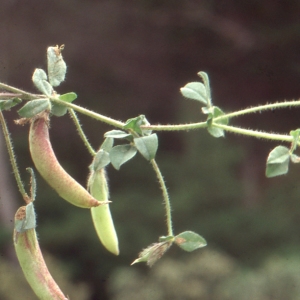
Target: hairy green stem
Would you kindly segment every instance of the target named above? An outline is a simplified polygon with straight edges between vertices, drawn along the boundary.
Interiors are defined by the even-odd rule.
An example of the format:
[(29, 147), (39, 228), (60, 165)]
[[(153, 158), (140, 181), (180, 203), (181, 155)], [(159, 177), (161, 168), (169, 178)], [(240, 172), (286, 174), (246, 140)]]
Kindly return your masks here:
[(244, 109), (234, 112), (226, 114), (223, 115), (215, 118), (214, 119), (215, 122), (223, 119), (236, 117), (239, 116), (252, 113), (261, 112), (265, 110), (270, 110), (282, 108), (297, 106), (300, 106), (300, 100), (292, 100), (290, 101), (280, 102), (262, 105), (254, 107), (252, 107)]
[(25, 169), (30, 173), (30, 198), (32, 202), (35, 200), (36, 196), (36, 181), (33, 169), (28, 167), (28, 168)]
[(3, 92), (5, 93), (0, 93), (0, 97), (1, 99), (6, 98), (15, 98), (23, 96), (21, 95), (23, 94), (9, 93)]
[(207, 126), (206, 120), (205, 122), (193, 123), (186, 124), (172, 125), (145, 125), (141, 126), (141, 129), (159, 131), (186, 131), (193, 130), (201, 128), (206, 128)]
[(73, 109), (78, 112), (82, 114), (86, 115), (90, 117), (108, 124), (115, 127), (123, 129), (125, 123), (118, 121), (113, 119), (94, 112), (77, 105), (63, 101), (55, 97), (51, 97), (50, 100), (53, 102), (67, 107)]
[(70, 108), (68, 110), (71, 117), (74, 122), (74, 123), (79, 134), (79, 135), (90, 153), (93, 157), (94, 157), (96, 153), (95, 151), (89, 142), (82, 128), (79, 120), (74, 110)]
[(155, 160), (156, 159), (153, 159), (150, 161), (154, 170), (156, 174), (163, 193), (163, 197), (165, 206), (167, 221), (167, 226), (168, 234), (169, 236), (173, 236), (172, 220), (171, 213), (171, 208), (170, 201), (165, 182), (158, 166)]
[(18, 188), (26, 203), (28, 203), (27, 202), (29, 198), (25, 190), (23, 183), (21, 179), (16, 160), (14, 153), (13, 146), (9, 133), (2, 111), (0, 111), (0, 124), (1, 122), (3, 132), (11, 163), (13, 171), (18, 187)]
[(226, 131), (232, 132), (238, 134), (255, 137), (258, 138), (273, 140), (277, 140), (282, 141), (291, 142), (293, 141), (293, 137), (289, 135), (278, 134), (274, 133), (269, 133), (261, 131), (246, 129), (238, 127), (231, 126), (219, 124), (214, 122), (212, 125), (213, 127), (217, 127), (222, 129)]
[(0, 83), (0, 89), (6, 90), (12, 92), (12, 93), (21, 94), (21, 98), (25, 100), (30, 100), (39, 98), (43, 97), (47, 97), (44, 95), (38, 95), (27, 92), (17, 88), (11, 86), (3, 83)]

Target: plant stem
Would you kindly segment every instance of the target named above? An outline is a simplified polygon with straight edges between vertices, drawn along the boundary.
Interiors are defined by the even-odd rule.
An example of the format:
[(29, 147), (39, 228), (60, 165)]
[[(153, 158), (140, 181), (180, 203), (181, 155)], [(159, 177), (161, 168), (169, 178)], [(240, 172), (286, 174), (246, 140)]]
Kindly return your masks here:
[(141, 129), (159, 131), (186, 131), (193, 130), (201, 128), (206, 128), (207, 126), (206, 120), (205, 122), (191, 123), (187, 124), (171, 125), (145, 125), (141, 126)]
[(252, 113), (260, 112), (266, 110), (271, 110), (281, 108), (297, 106), (300, 106), (300, 100), (294, 100), (290, 101), (280, 102), (268, 104), (252, 107), (244, 109), (234, 112), (226, 114), (223, 115), (215, 118), (214, 119), (215, 122), (223, 119), (236, 117), (239, 116)]
[(115, 120), (100, 114), (94, 112), (90, 110), (84, 108), (80, 106), (70, 103), (66, 102), (54, 97), (51, 97), (50, 100), (54, 102), (67, 107), (73, 109), (78, 112), (82, 114), (86, 115), (97, 120), (104, 122), (112, 126), (123, 129), (125, 123)]
[(21, 98), (25, 100), (29, 100), (36, 99), (42, 97), (47, 97), (44, 95), (40, 95), (32, 94), (28, 92), (22, 90), (11, 86), (3, 83), (0, 83), (0, 89), (3, 89), (9, 91), (13, 93), (20, 94), (24, 97)]
[(33, 169), (28, 167), (28, 168), (25, 169), (30, 173), (30, 198), (32, 202), (35, 200), (36, 196), (36, 181)]
[(169, 236), (173, 236), (172, 220), (171, 215), (171, 208), (170, 201), (165, 182), (158, 166), (155, 160), (156, 159), (153, 159), (150, 161), (155, 172), (159, 181), (159, 183), (163, 193), (163, 197), (165, 206), (167, 221), (167, 226), (168, 234)]
[(85, 134), (82, 129), (80, 122), (74, 110), (70, 108), (68, 110), (73, 120), (77, 130), (81, 138), (88, 150), (92, 156), (95, 156), (96, 152), (95, 151), (89, 142)]
[(274, 133), (270, 133), (259, 131), (241, 128), (232, 126), (224, 125), (217, 123), (213, 122), (212, 126), (220, 128), (226, 131), (227, 131), (239, 134), (244, 135), (250, 136), (258, 138), (273, 140), (278, 140), (282, 141), (291, 142), (293, 141), (293, 137), (289, 135), (278, 134)]
[(15, 178), (18, 186), (18, 188), (26, 203), (30, 203), (29, 198), (26, 192), (20, 176), (20, 174), (17, 165), (16, 159), (14, 154), (12, 141), (11, 141), (8, 129), (3, 115), (1, 111), (0, 112), (0, 123), (1, 123), (4, 136), (10, 159), (10, 160)]
[(5, 93), (0, 93), (0, 98), (12, 98), (21, 97), (22, 95), (23, 94), (9, 93), (3, 92)]

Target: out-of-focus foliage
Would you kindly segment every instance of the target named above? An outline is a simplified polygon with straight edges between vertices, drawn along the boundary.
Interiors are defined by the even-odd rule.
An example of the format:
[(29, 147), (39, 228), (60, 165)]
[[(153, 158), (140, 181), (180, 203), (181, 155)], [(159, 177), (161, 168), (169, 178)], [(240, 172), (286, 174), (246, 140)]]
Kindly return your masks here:
[[(28, 300), (33, 300), (37, 298), (25, 279), (24, 275), (19, 266), (8, 262), (1, 258), (0, 261), (0, 299), (11, 300), (21, 299)], [(86, 300), (90, 299), (91, 292), (87, 285), (82, 282), (75, 283), (71, 282), (70, 277), (70, 273), (65, 270), (60, 262), (52, 256), (47, 253), (43, 255), (51, 273), (62, 290), (73, 300)]]
[(258, 267), (252, 269), (244, 268), (233, 258), (227, 255), (222, 252), (210, 249), (205, 249), (200, 252), (192, 254), (184, 259), (179, 260), (168, 258), (162, 260), (156, 267), (152, 269), (146, 274), (135, 268), (125, 267), (117, 269), (111, 276), (109, 287), (109, 292), (112, 300), (137, 300), (141, 299), (150, 300), (205, 300), (209, 299), (220, 300), (251, 300), (255, 299), (260, 300), (266, 299), (279, 300), (295, 300), (299, 299), (300, 291), (300, 273), (299, 275), (300, 262), (299, 258), (291, 257), (270, 256), (265, 262)]

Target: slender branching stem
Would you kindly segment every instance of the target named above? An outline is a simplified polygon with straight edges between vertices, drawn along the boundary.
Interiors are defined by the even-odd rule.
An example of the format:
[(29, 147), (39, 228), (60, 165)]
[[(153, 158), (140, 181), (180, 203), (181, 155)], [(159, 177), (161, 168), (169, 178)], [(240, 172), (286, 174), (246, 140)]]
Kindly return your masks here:
[(63, 101), (55, 97), (51, 97), (50, 99), (55, 103), (62, 105), (75, 110), (76, 111), (80, 113), (88, 116), (92, 118), (103, 122), (115, 127), (123, 129), (122, 128), (124, 127), (125, 123), (118, 121), (100, 114), (94, 112), (77, 105)]
[(30, 176), (30, 198), (32, 202), (35, 200), (36, 196), (36, 181), (33, 169), (31, 168), (27, 168), (25, 169), (29, 172)]
[(205, 122), (193, 123), (186, 124), (172, 125), (145, 125), (141, 126), (141, 129), (157, 131), (186, 131), (193, 130), (201, 128), (206, 128), (207, 126), (206, 120)]
[(96, 152), (95, 151), (89, 142), (83, 130), (79, 120), (74, 110), (70, 108), (68, 110), (71, 117), (74, 122), (74, 123), (79, 134), (79, 135), (90, 153), (93, 156), (95, 156)]
[(225, 125), (213, 122), (212, 126), (220, 128), (226, 131), (234, 133), (243, 135), (250, 136), (263, 139), (276, 140), (289, 142), (293, 142), (294, 138), (290, 135), (285, 135), (281, 134), (271, 133), (260, 131), (259, 131), (237, 127)]
[(23, 96), (21, 95), (23, 94), (9, 93), (5, 92), (1, 92), (0, 94), (0, 98), (1, 100), (7, 98), (15, 98)]
[(155, 160), (156, 159), (153, 159), (150, 161), (155, 172), (157, 176), (160, 186), (162, 190), (165, 207), (166, 212), (168, 236), (173, 236), (172, 220), (171, 213), (171, 208), (170, 201), (166, 185), (162, 175), (158, 166)]
[(247, 114), (265, 111), (268, 110), (272, 110), (281, 108), (292, 107), (300, 106), (300, 100), (290, 100), (292, 101), (287, 101), (274, 103), (257, 106), (244, 109), (234, 112), (225, 114), (221, 116), (214, 118), (214, 122), (219, 121), (223, 119), (231, 118), (244, 115)]
[(21, 95), (21, 98), (25, 100), (29, 100), (46, 97), (45, 95), (39, 95), (30, 93), (17, 88), (11, 86), (3, 83), (0, 83), (0, 89), (2, 89), (16, 94)]
[(3, 133), (8, 151), (9, 156), (13, 171), (18, 187), (18, 188), (26, 203), (28, 203), (29, 199), (29, 198), (25, 190), (23, 183), (21, 179), (16, 160), (14, 153), (13, 146), (9, 133), (2, 111), (0, 111), (0, 122), (2, 126)]

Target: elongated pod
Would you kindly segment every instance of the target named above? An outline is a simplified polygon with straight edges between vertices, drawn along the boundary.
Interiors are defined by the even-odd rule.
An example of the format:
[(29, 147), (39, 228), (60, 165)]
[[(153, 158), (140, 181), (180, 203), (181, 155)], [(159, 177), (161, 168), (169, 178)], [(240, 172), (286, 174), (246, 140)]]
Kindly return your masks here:
[(88, 208), (95, 207), (102, 204), (108, 204), (103, 202), (101, 203), (91, 196), (86, 189), (82, 186), (65, 171), (59, 163), (54, 153), (49, 138), (49, 132), (47, 122), (47, 114), (33, 120), (30, 127), (29, 138), (29, 143), (31, 156), (36, 168), (42, 176), (52, 188), (56, 190), (59, 195), (66, 200), (76, 206), (84, 208)]
[[(100, 206), (91, 208), (91, 212), (93, 223), (99, 238), (104, 247), (113, 254), (118, 255), (119, 253), (118, 239), (112, 218), (109, 205), (104, 205)], [(95, 198), (100, 201), (107, 201), (109, 196), (107, 181), (104, 168), (103, 168), (96, 171), (92, 171), (88, 180), (88, 188), (91, 194)]]
[[(16, 226), (14, 232), (14, 245), (17, 257), (24, 274), (31, 287), (39, 299), (46, 300), (67, 300), (67, 298), (56, 283), (51, 275), (43, 258), (37, 239), (35, 228), (25, 229), (22, 227)], [(29, 223), (33, 220), (26, 220), (26, 207), (23, 206), (19, 208), (15, 216), (15, 221), (16, 225), (19, 221), (24, 221), (24, 225)]]

